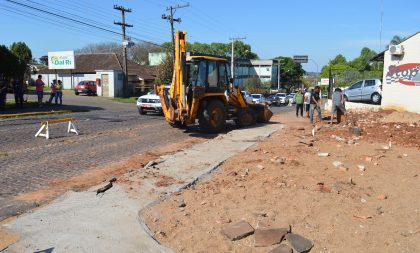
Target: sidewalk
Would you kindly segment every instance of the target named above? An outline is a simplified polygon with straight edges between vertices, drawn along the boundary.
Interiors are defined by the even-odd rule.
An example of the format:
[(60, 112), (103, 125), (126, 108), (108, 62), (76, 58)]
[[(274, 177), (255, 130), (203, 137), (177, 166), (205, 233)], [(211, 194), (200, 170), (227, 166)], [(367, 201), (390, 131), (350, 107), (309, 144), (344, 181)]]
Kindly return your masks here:
[(142, 220), (142, 210), (152, 206), (161, 200), (169, 197), (175, 192), (194, 184), (208, 174), (217, 169), (224, 161), (256, 144), (260, 140), (268, 137), (276, 131), (282, 128), (281, 124), (274, 122), (266, 125), (258, 125), (253, 128), (235, 130), (210, 141), (196, 145), (191, 148), (169, 156), (164, 156), (152, 163), (147, 169), (140, 168), (118, 179), (114, 186), (104, 194), (95, 195), (97, 189), (103, 185), (92, 188), (85, 192), (69, 192), (46, 206), (38, 209), (31, 213), (7, 222), (0, 227), (0, 232), (6, 233), (18, 236), (19, 240), (6, 248), (4, 252), (32, 252), (37, 251), (54, 252), (173, 252), (156, 242)]

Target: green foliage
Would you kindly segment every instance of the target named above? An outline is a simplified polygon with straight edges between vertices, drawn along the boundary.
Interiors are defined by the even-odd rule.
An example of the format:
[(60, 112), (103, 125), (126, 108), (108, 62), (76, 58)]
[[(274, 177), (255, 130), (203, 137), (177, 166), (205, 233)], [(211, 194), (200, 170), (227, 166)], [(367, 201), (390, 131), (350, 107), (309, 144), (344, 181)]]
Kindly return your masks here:
[(169, 53), (168, 51), (164, 60), (162, 63), (157, 66), (155, 74), (156, 74), (155, 84), (171, 84), (172, 80), (173, 70), (173, 62), (172, 58)]
[[(196, 42), (192, 43), (187, 42), (186, 49), (189, 52), (204, 54), (222, 56), (227, 57), (231, 57), (231, 43), (224, 43), (214, 42), (209, 44), (205, 43)], [(258, 59), (258, 55), (252, 52), (251, 46), (241, 41), (234, 41), (235, 58)], [(169, 49), (172, 47), (171, 42), (166, 42), (162, 44), (162, 48)]]
[(348, 62), (345, 57), (340, 54), (331, 60), (330, 60), (328, 65), (323, 66), (320, 75), (323, 78), (328, 78), (330, 69), (331, 69), (335, 81), (335, 85), (342, 87), (348, 86), (357, 81), (362, 79), (369, 78), (382, 78), (383, 63), (377, 62), (370, 62), (370, 59), (374, 57), (377, 53), (373, 50), (372, 50), (364, 46), (361, 51), (359, 56), (352, 60)]
[(42, 56), (39, 58), (39, 61), (40, 63), (48, 66), (48, 56), (46, 55)]
[(13, 78), (22, 78), (25, 72), (26, 68), (26, 64), (24, 60), (22, 60), (5, 46), (4, 45), (0, 45), (0, 68), (1, 72), (6, 76), (4, 77)]
[(28, 63), (32, 60), (32, 53), (30, 49), (26, 44), (25, 42), (14, 42), (10, 47), (10, 51), (22, 61), (23, 61), (27, 64)]
[(279, 57), (274, 58), (280, 61), (280, 77), (281, 87), (285, 89), (289, 90), (297, 85), (301, 83), (301, 79), (305, 72), (302, 67), (300, 63), (295, 63), (292, 58), (279, 56)]
[(244, 85), (245, 89), (251, 93), (261, 93), (263, 94), (268, 92), (271, 87), (271, 82), (261, 82), (259, 78), (257, 76), (253, 76), (245, 81)]

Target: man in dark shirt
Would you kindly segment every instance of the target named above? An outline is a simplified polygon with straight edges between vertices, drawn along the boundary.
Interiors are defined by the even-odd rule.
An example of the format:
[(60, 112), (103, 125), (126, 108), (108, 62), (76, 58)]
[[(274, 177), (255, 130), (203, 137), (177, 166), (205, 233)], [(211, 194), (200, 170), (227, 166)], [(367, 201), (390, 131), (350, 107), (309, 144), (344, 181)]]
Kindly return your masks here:
[(313, 115), (315, 110), (317, 111), (320, 122), (322, 122), (321, 109), (320, 89), (320, 87), (319, 86), (315, 86), (314, 92), (311, 94), (310, 107), (310, 122), (313, 123)]

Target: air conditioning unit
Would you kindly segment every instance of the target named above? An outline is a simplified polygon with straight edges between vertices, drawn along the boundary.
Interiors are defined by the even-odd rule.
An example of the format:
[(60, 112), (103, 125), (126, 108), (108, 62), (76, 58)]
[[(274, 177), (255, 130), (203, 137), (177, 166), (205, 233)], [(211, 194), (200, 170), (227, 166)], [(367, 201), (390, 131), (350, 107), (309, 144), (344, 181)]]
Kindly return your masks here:
[(403, 55), (404, 53), (404, 49), (402, 45), (391, 45), (389, 48), (391, 56), (392, 55)]

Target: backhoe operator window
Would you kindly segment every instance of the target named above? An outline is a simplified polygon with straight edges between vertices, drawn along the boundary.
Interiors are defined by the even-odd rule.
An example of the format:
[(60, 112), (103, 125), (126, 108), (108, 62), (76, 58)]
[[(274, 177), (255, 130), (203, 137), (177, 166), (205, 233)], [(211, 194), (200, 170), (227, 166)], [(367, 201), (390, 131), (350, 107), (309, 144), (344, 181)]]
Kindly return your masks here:
[(217, 66), (215, 61), (208, 61), (208, 87), (217, 87), (218, 85), (218, 79), (217, 70)]
[(206, 68), (207, 66), (206, 61), (200, 61), (199, 64), (198, 76), (197, 77), (196, 86), (206, 86)]
[(228, 85), (228, 80), (226, 68), (226, 64), (221, 62), (219, 64), (219, 84), (218, 86), (222, 88), (223, 86), (223, 88)]

